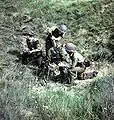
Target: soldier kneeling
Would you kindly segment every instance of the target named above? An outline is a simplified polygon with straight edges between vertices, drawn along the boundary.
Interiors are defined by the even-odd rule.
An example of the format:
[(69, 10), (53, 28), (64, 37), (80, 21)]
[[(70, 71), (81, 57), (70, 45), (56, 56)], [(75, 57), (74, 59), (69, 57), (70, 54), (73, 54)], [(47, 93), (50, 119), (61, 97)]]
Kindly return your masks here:
[(57, 74), (58, 78), (61, 78), (61, 80), (62, 83), (65, 82), (67, 71), (68, 66), (69, 68), (69, 62), (68, 55), (64, 48), (64, 45), (61, 44), (58, 46), (50, 48), (48, 52), (48, 56), (49, 62), (51, 64), (49, 64), (52, 69), (53, 66), (53, 72), (55, 73), (55, 77)]
[[(69, 55), (71, 62), (71, 66), (68, 71), (69, 72), (69, 76), (68, 83), (72, 83), (74, 79), (80, 79), (80, 75), (82, 80), (83, 79), (85, 79), (81, 77), (84, 76), (87, 80), (87, 75), (86, 78), (84, 73), (86, 69), (86, 67), (89, 67), (90, 66), (90, 62), (85, 59), (82, 55), (75, 50), (76, 46), (72, 43), (68, 43), (65, 45), (65, 49), (66, 51)], [(90, 78), (92, 78), (96, 76), (97, 75), (96, 71), (94, 75), (94, 72), (91, 72), (91, 75), (89, 72), (88, 74), (86, 73), (89, 77), (89, 73), (91, 76)]]

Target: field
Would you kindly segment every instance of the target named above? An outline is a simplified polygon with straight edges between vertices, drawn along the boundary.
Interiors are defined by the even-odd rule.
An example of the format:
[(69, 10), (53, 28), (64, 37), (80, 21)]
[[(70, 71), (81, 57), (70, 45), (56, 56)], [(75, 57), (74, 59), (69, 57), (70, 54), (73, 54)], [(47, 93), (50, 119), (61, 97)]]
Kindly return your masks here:
[[(114, 0), (17, 0), (1, 0), (0, 3), (0, 66), (0, 120), (114, 120), (114, 13)], [(66, 42), (73, 42), (76, 46), (78, 51), (95, 63), (94, 68), (99, 71), (98, 75), (96, 78), (89, 80), (81, 80), (83, 81), (76, 80), (74, 85), (72, 86), (51, 81), (51, 79), (46, 85), (42, 79), (38, 80), (37, 76), (34, 73), (37, 67), (29, 65), (22, 65), (20, 58), (20, 52), (22, 52), (21, 41), (21, 27), (25, 25), (29, 25), (33, 27), (37, 37), (42, 42), (45, 37), (45, 31), (52, 26), (61, 23), (65, 23), (68, 27), (68, 32), (63, 40), (66, 44)]]

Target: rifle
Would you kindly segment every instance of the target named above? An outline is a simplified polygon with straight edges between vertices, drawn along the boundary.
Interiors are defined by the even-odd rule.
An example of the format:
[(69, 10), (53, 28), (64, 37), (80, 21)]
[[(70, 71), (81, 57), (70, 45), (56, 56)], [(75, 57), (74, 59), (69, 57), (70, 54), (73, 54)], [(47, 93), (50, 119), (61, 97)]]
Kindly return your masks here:
[(49, 78), (50, 71), (49, 66), (49, 60), (48, 60), (44, 57), (41, 65), (37, 74), (38, 78), (41, 76), (43, 76), (43, 78), (45, 82), (46, 84), (47, 82), (47, 81)]

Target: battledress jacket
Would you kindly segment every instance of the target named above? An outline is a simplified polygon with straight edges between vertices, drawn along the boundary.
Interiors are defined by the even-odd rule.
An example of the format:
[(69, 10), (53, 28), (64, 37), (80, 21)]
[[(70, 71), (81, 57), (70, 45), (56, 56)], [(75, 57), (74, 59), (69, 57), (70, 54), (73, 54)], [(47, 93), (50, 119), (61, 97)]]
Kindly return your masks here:
[(23, 51), (27, 52), (28, 51), (34, 52), (41, 51), (42, 50), (42, 46), (39, 44), (39, 40), (37, 38), (33, 37), (27, 37), (29, 36), (25, 37), (24, 37), (22, 41), (22, 45)]
[(45, 45), (46, 49), (46, 54), (48, 57), (48, 50), (52, 47), (58, 47), (60, 43), (60, 41), (62, 37), (60, 36), (56, 36), (56, 33), (54, 33), (57, 28), (58, 27), (54, 26), (49, 29), (47, 31), (48, 36), (47, 36)]
[(75, 52), (70, 55), (70, 60), (71, 58), (72, 63), (71, 67), (73, 68), (76, 67), (77, 63), (83, 63), (85, 59), (80, 53), (75, 50)]

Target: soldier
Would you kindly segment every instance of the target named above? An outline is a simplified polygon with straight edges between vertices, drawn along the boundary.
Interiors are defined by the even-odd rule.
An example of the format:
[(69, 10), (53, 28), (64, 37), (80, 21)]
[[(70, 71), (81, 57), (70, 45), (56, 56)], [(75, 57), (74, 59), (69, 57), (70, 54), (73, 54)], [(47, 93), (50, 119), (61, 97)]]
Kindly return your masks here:
[(27, 64), (28, 62), (32, 62), (30, 61), (29, 60), (30, 57), (32, 61), (35, 61), (38, 66), (40, 66), (42, 61), (42, 48), (39, 44), (39, 40), (38, 39), (34, 37), (34, 32), (29, 30), (29, 31), (24, 32), (23, 35), (25, 35), (24, 38), (25, 36), (25, 41), (22, 42), (24, 50), (23, 49), (22, 58), (22, 62), (23, 64)]
[(47, 38), (46, 39), (46, 45), (45, 43), (46, 51), (46, 56), (48, 59), (48, 52), (51, 47), (58, 47), (60, 45), (60, 41), (64, 36), (67, 31), (67, 29), (66, 25), (62, 24), (58, 26), (55, 26), (49, 29)]
[[(65, 51), (64, 47), (65, 46), (61, 44), (61, 45), (54, 47), (50, 48), (48, 52), (48, 60), (50, 64), (49, 63), (50, 67), (53, 66), (53, 71), (55, 66), (55, 68), (57, 68), (59, 74), (60, 72), (61, 79), (62, 77), (62, 82), (65, 82), (63, 81), (65, 77), (65, 71), (64, 73), (66, 66), (68, 69), (69, 63), (69, 57), (67, 52)], [(56, 72), (55, 70), (54, 72)]]
[[(71, 61), (71, 65), (68, 71), (69, 73), (69, 81), (67, 82), (72, 83), (74, 79), (74, 78), (78, 78), (80, 75), (81, 77), (84, 76), (86, 75), (82, 75), (85, 71), (87, 66), (88, 68), (90, 66), (90, 62), (86, 59), (79, 53), (75, 50), (76, 46), (72, 43), (68, 43), (65, 45), (65, 49), (66, 51), (69, 55)], [(91, 79), (93, 75), (93, 77), (94, 77), (98, 74), (94, 71), (92, 72), (91, 73)], [(87, 75), (90, 74), (89, 72)], [(87, 77), (86, 78), (87, 80)]]

